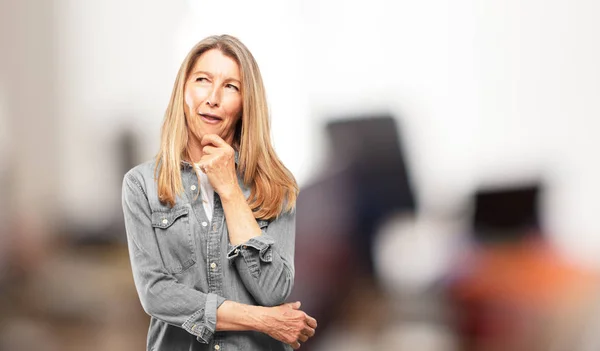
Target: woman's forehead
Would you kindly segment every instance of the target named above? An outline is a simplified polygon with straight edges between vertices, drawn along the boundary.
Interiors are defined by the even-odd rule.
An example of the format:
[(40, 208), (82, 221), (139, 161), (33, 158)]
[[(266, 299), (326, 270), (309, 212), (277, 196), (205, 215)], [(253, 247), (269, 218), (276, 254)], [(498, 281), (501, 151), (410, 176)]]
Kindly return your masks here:
[(241, 74), (239, 65), (234, 59), (226, 55), (218, 49), (212, 49), (205, 52), (198, 57), (194, 63), (191, 70), (191, 74), (199, 72), (222, 77), (241, 80)]

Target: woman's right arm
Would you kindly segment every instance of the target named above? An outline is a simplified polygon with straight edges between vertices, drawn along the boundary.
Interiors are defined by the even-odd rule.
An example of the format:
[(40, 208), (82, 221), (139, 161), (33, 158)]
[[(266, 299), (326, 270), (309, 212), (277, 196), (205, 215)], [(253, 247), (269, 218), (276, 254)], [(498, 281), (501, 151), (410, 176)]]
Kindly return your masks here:
[(182, 284), (165, 269), (151, 223), (151, 209), (145, 192), (141, 182), (136, 179), (134, 173), (130, 172), (124, 176), (122, 195), (122, 201), (129, 252), (134, 281), (142, 307), (146, 313), (160, 320), (184, 329), (197, 337), (198, 341), (205, 343), (210, 342), (215, 331), (217, 320), (217, 309), (226, 299), (211, 293), (204, 293)]
[(216, 330), (231, 331), (241, 331), (252, 330), (265, 333), (280, 341), (288, 343), (296, 348), (294, 342), (313, 335), (316, 321), (301, 311), (293, 303), (270, 308), (245, 305), (231, 301), (215, 294), (201, 292), (178, 282), (176, 278), (165, 269), (151, 223), (151, 211), (147, 197), (141, 182), (137, 180), (132, 172), (125, 175), (123, 183), (122, 200), (129, 252), (135, 285), (143, 308), (146, 313), (162, 321), (184, 329), (197, 337), (198, 342), (209, 343)]

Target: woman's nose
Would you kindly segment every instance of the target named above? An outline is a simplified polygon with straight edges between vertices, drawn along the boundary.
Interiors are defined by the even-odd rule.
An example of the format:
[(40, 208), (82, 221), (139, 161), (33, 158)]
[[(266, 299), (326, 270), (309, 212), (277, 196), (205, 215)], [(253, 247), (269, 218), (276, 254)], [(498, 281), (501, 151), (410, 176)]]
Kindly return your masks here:
[(208, 96), (207, 101), (206, 99), (206, 104), (212, 107), (218, 107), (220, 103), (220, 95), (218, 91), (218, 89), (212, 89), (211, 93)]

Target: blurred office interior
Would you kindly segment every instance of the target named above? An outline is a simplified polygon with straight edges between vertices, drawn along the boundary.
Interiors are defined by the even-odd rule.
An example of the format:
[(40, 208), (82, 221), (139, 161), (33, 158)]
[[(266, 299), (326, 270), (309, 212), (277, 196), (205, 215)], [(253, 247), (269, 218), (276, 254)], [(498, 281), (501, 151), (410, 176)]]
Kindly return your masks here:
[(301, 186), (297, 208), (296, 283), (290, 299), (300, 299), (306, 311), (319, 319), (317, 336), (301, 347), (306, 350), (599, 350), (597, 284), (600, 253), (600, 163), (596, 162), (600, 127), (600, 2), (581, 0), (510, 0), (499, 2), (428, 0), (416, 2), (292, 0), (207, 2), (199, 0), (147, 1), (1, 0), (0, 5), (0, 149), (0, 298), (0, 350), (143, 350), (149, 321), (138, 301), (130, 271), (121, 208), (121, 181), (126, 170), (156, 155), (161, 123), (179, 64), (192, 45), (207, 35), (228, 33), (239, 37), (255, 55), (266, 83), (275, 149)]

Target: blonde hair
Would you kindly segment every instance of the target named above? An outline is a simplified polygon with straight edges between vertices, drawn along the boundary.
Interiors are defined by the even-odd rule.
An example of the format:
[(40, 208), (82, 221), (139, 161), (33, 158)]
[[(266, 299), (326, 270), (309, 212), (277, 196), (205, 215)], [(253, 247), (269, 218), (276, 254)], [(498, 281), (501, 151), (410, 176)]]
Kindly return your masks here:
[(240, 68), (242, 89), (242, 117), (236, 126), (235, 136), (232, 147), (239, 152), (237, 171), (243, 178), (244, 184), (252, 189), (247, 201), (254, 214), (255, 218), (268, 219), (274, 218), (283, 211), (290, 211), (294, 208), (298, 192), (298, 186), (293, 176), (277, 156), (272, 146), (270, 135), (270, 123), (265, 91), (259, 68), (253, 56), (243, 43), (233, 36), (221, 35), (207, 37), (194, 46), (183, 61), (177, 75), (162, 127), (160, 150), (156, 157), (156, 169), (159, 200), (173, 208), (177, 196), (183, 192), (180, 167), (184, 156), (188, 154), (188, 131), (184, 110), (184, 89), (187, 78), (197, 59), (205, 52), (216, 49), (237, 62)]

